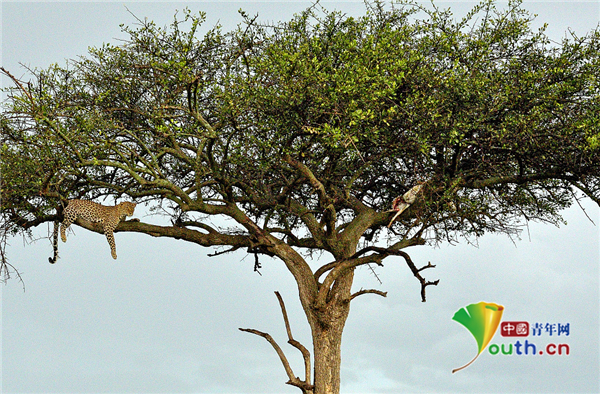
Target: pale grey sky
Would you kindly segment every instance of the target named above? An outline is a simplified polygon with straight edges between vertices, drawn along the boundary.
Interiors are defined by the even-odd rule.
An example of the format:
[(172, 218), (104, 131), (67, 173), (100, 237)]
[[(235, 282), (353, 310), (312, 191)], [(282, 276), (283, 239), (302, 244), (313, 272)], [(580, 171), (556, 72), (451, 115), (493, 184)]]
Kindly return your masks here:
[[(60, 244), (60, 259), (55, 266), (46, 262), (52, 251), (47, 238), (26, 246), (21, 239), (13, 239), (9, 251), (10, 260), (23, 273), (27, 292), (14, 279), (2, 287), (2, 393), (148, 393), (295, 393), (298, 389), (284, 384), (287, 379), (277, 356), (265, 340), (236, 330), (242, 326), (269, 332), (286, 351), (298, 376), (302, 371), (300, 354), (285, 344), (285, 332), (274, 290), (280, 291), (286, 302), (295, 337), (310, 348), (309, 333), (296, 293), (296, 286), (280, 261), (263, 259), (262, 277), (253, 272), (253, 260), (240, 253), (208, 258), (210, 250), (170, 239), (158, 239), (139, 234), (116, 233), (119, 260), (112, 260), (104, 237), (75, 226), (67, 244)], [(428, 303), (420, 303), (419, 285), (402, 260), (390, 260), (377, 273), (384, 283), (380, 285), (366, 269), (358, 271), (355, 288), (378, 288), (389, 293), (387, 298), (363, 296), (354, 301), (343, 338), (342, 383), (343, 393), (448, 393), (599, 392), (599, 208), (587, 200), (583, 204), (595, 227), (577, 206), (564, 212), (569, 225), (559, 228), (534, 224), (514, 244), (506, 237), (484, 236), (477, 248), (467, 245), (412, 248), (409, 252), (417, 264), (436, 263), (438, 268), (426, 271), (427, 279), (441, 279), (438, 287), (428, 287)], [(86, 54), (88, 48), (122, 37), (118, 24), (135, 22), (125, 7), (139, 17), (146, 17), (162, 25), (169, 24), (176, 9), (206, 10), (209, 27), (220, 21), (227, 30), (239, 22), (238, 8), (260, 13), (262, 20), (282, 20), (307, 7), (307, 2), (104, 2), (2, 2), (2, 65), (18, 76), (25, 75), (18, 62), (37, 68)], [(567, 356), (494, 356), (485, 351), (471, 367), (452, 375), (449, 371), (468, 362), (476, 354), (476, 343), (466, 329), (450, 319), (456, 310), (481, 300), (505, 305), (504, 320), (570, 324), (570, 336), (527, 338), (541, 347), (551, 343), (568, 343), (571, 353)], [(524, 6), (538, 14), (538, 23), (549, 22), (549, 35), (558, 41), (569, 27), (581, 35), (597, 26), (600, 17), (598, 1), (541, 2), (525, 0)], [(322, 2), (352, 14), (363, 12), (362, 2)], [(442, 2), (459, 13), (473, 6), (471, 2)], [(500, 345), (513, 342), (496, 334), (492, 342)], [(47, 228), (43, 225), (36, 234), (46, 236)], [(143, 217), (144, 221), (159, 222), (161, 218)]]

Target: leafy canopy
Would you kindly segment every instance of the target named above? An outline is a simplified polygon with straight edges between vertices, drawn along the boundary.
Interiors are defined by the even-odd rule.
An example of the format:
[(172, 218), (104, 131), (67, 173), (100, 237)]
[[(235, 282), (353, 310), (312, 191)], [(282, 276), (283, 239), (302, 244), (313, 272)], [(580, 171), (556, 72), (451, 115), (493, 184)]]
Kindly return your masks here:
[[(570, 36), (559, 43), (550, 42), (542, 30), (532, 31), (532, 16), (515, 1), (498, 11), (492, 1), (484, 1), (459, 21), (448, 11), (403, 2), (388, 8), (379, 2), (366, 3), (366, 15), (357, 18), (323, 9), (317, 4), (285, 22), (267, 26), (243, 13), (244, 23), (236, 30), (223, 33), (218, 25), (200, 36), (205, 16), (187, 10), (167, 28), (140, 19), (135, 27), (121, 27), (129, 38), (119, 45), (107, 44), (61, 66), (29, 70), (30, 81), (14, 79), (14, 86), (7, 88), (1, 116), (2, 225), (5, 235), (25, 232), (42, 223), (60, 219), (60, 200), (71, 198), (99, 199), (128, 197), (167, 210), (174, 220), (171, 228), (123, 222), (118, 229), (182, 238), (204, 245), (224, 245), (287, 258), (274, 244), (328, 252), (337, 260), (368, 253), (382, 258), (414, 243), (456, 241), (461, 237), (479, 237), (488, 231), (515, 234), (526, 220), (560, 223), (559, 211), (576, 201), (576, 189), (600, 203), (600, 33), (596, 30), (583, 37)], [(392, 200), (419, 184), (425, 185), (416, 202), (388, 228)], [(229, 228), (212, 227), (206, 215), (221, 215), (233, 219)]]

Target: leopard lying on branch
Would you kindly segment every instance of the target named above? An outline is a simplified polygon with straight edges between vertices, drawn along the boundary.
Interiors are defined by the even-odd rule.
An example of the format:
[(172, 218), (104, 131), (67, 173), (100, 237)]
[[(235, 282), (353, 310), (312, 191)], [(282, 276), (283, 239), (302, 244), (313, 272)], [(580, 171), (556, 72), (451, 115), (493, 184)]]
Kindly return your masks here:
[[(101, 223), (106, 237), (110, 246), (112, 257), (117, 260), (116, 247), (113, 232), (121, 220), (128, 216), (132, 216), (137, 203), (129, 202), (122, 202), (115, 206), (105, 206), (92, 201), (75, 199), (69, 201), (67, 206), (64, 211), (64, 219), (60, 228), (61, 238), (63, 242), (67, 242), (66, 233), (66, 229), (79, 218), (84, 219), (93, 223)], [(58, 239), (59, 221), (54, 222), (53, 244), (54, 254), (53, 258), (49, 258), (49, 262), (53, 264), (57, 261), (58, 255)]]

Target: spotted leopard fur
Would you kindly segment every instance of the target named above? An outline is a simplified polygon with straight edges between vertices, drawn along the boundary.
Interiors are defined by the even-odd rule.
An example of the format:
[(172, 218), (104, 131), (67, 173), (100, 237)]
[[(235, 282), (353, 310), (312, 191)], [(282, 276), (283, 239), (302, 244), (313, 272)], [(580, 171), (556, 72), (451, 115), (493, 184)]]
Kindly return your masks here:
[[(128, 216), (133, 215), (136, 204), (131, 202), (122, 202), (115, 206), (105, 206), (92, 201), (75, 199), (69, 200), (68, 204), (63, 213), (64, 219), (60, 228), (61, 238), (63, 242), (67, 242), (66, 233), (66, 229), (79, 218), (84, 219), (93, 223), (101, 223), (103, 228), (104, 233), (111, 249), (111, 254), (114, 259), (117, 259), (116, 246), (113, 232), (121, 220)], [(59, 223), (55, 221), (54, 226), (53, 243), (54, 257), (49, 259), (50, 263), (55, 263), (58, 257), (58, 237)]]
[(58, 258), (58, 239), (59, 225), (59, 221), (55, 220), (54, 223), (53, 238), (53, 242), (52, 244), (54, 253), (53, 256), (48, 258), (48, 261), (52, 264), (56, 263), (56, 262)]

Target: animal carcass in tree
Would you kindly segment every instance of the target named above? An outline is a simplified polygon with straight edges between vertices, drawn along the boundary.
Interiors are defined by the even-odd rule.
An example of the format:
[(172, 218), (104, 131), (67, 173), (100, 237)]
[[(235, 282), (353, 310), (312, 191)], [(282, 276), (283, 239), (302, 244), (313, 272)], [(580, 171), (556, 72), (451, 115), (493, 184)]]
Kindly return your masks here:
[(396, 211), (396, 213), (390, 222), (387, 227), (390, 228), (393, 223), (399, 215), (415, 202), (418, 194), (421, 190), (424, 184), (418, 184), (402, 195), (395, 198), (392, 203), (392, 211)]

